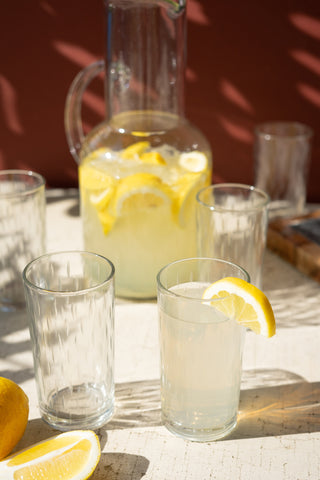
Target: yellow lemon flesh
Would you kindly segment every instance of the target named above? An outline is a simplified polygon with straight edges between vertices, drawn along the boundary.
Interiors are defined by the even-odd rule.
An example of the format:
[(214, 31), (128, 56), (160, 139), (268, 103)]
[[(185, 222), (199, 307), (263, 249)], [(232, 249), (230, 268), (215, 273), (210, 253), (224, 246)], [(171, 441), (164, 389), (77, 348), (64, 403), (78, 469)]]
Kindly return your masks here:
[(115, 215), (126, 214), (136, 210), (140, 210), (158, 207), (166, 203), (170, 202), (169, 194), (169, 190), (159, 177), (149, 173), (139, 173), (123, 178), (120, 182), (115, 195), (114, 204), (114, 211)]
[(157, 165), (165, 165), (166, 163), (163, 157), (158, 152), (154, 151), (150, 152), (145, 152), (140, 155), (140, 160), (145, 163)]
[(228, 317), (233, 318), (240, 324), (256, 333), (268, 337), (275, 335), (276, 328), (274, 314), (270, 302), (263, 292), (253, 285), (240, 278), (227, 277), (214, 283), (207, 288), (203, 294), (203, 299), (213, 299), (211, 305)]
[[(79, 168), (79, 180), (81, 191), (82, 204), (91, 204), (95, 209), (105, 236), (111, 231), (119, 216), (167, 205), (176, 224), (183, 228), (189, 220), (192, 214), (196, 191), (203, 185), (209, 183), (209, 178), (204, 177), (208, 166), (208, 159), (203, 153), (198, 151), (181, 153), (176, 150), (173, 156), (171, 148), (168, 160), (166, 148), (161, 150), (164, 156), (154, 148), (152, 148), (150, 142), (144, 140), (133, 143), (116, 154), (121, 160), (117, 161), (116, 157), (112, 159), (112, 152), (105, 148), (100, 148), (90, 154)], [(115, 174), (111, 175), (113, 162), (115, 162)], [(145, 167), (146, 171), (150, 165), (150, 172), (141, 172)], [(103, 169), (104, 159), (108, 161)], [(127, 175), (132, 164), (131, 174)]]
[(93, 431), (88, 430), (86, 431), (79, 431), (67, 432), (48, 439), (38, 443), (26, 449), (20, 451), (8, 457), (0, 463), (0, 478), (19, 480), (41, 480), (45, 478), (47, 480), (84, 480), (91, 476), (99, 461), (101, 454), (100, 444), (98, 438)]
[(133, 159), (137, 156), (139, 156), (150, 146), (150, 142), (146, 141), (140, 141), (142, 142), (137, 142), (130, 145), (130, 146), (123, 150), (122, 155), (121, 153), (122, 158), (127, 159)]
[(10, 453), (23, 435), (28, 421), (29, 409), (29, 403), (28, 398), (22, 389), (14, 382), (4, 377), (0, 377), (0, 459), (2, 459)]

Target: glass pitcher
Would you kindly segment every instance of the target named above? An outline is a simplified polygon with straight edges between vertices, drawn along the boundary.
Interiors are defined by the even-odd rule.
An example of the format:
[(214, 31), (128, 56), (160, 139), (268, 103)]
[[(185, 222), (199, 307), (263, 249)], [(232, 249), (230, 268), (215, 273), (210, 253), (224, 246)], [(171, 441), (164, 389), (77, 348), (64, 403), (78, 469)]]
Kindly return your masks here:
[[(65, 112), (65, 127), (70, 150), (79, 166), (79, 185), (85, 249), (106, 256), (114, 263), (116, 271), (116, 296), (145, 299), (156, 297), (156, 275), (163, 266), (177, 259), (196, 256), (195, 194), (198, 190), (211, 182), (211, 154), (209, 145), (202, 133), (188, 122), (184, 116), (184, 93), (186, 18), (186, 0), (105, 0), (107, 34), (105, 61), (101, 60), (87, 67), (79, 73), (72, 84), (68, 93)], [(103, 70), (105, 71), (105, 89), (106, 119), (84, 136), (81, 118), (82, 95), (91, 80)]]

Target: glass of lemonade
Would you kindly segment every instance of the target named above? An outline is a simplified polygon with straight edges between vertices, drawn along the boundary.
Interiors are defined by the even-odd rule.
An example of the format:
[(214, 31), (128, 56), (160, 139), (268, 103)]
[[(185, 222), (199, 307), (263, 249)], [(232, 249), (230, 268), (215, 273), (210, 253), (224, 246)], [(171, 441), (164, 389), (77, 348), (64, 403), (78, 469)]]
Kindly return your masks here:
[(195, 212), (197, 191), (211, 182), (211, 156), (208, 144), (202, 134), (181, 117), (165, 112), (144, 112), (136, 111), (123, 113), (114, 117), (108, 124), (108, 136), (101, 126), (90, 134), (81, 151), (81, 160), (79, 168), (79, 180), (85, 249), (110, 258), (116, 268), (116, 296), (135, 298), (156, 298), (156, 275), (163, 266), (175, 260), (196, 255), (196, 227)]
[(161, 369), (161, 401), (162, 419), (166, 427), (172, 432), (184, 438), (196, 441), (209, 441), (216, 440), (225, 436), (234, 429), (237, 423), (237, 416), (240, 392), (242, 357), (245, 329), (234, 320), (225, 316), (215, 308), (215, 303), (223, 300), (201, 299), (205, 289), (211, 284), (224, 277), (239, 277), (249, 282), (249, 275), (240, 267), (227, 261), (210, 258), (190, 258), (173, 262), (162, 269), (157, 276)]

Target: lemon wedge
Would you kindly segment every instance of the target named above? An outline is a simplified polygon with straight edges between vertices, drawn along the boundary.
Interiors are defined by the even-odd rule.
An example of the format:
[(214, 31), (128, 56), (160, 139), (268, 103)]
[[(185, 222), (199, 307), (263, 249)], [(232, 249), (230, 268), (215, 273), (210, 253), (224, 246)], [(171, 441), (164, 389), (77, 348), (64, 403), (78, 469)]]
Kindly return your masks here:
[(4, 460), (0, 462), (0, 478), (4, 478), (8, 480), (40, 480), (44, 479), (49, 480), (84, 480), (91, 476), (99, 461), (101, 454), (100, 444), (98, 438), (93, 431), (79, 431), (67, 432), (50, 438), (18, 452), (8, 457)]
[(198, 151), (194, 151), (190, 152), (186, 152), (181, 154), (179, 158), (179, 165), (187, 171), (197, 173), (202, 172), (207, 168), (207, 164), (208, 164), (207, 158), (202, 152)]
[(227, 316), (233, 318), (241, 325), (248, 328), (257, 334), (269, 337), (273, 336), (276, 330), (274, 314), (272, 308), (268, 299), (263, 292), (253, 285), (240, 278), (227, 277), (210, 285), (204, 292), (202, 299), (213, 299), (212, 305), (218, 310)]
[(155, 175), (148, 173), (138, 173), (124, 178), (120, 182), (114, 198), (114, 205), (113, 210), (115, 215), (117, 216), (135, 211), (155, 208), (171, 202), (169, 189), (163, 183), (160, 178)]
[(125, 149), (122, 152), (121, 156), (125, 159), (133, 159), (140, 156), (150, 145), (150, 142), (146, 141), (140, 141), (142, 142), (137, 142), (129, 146)]

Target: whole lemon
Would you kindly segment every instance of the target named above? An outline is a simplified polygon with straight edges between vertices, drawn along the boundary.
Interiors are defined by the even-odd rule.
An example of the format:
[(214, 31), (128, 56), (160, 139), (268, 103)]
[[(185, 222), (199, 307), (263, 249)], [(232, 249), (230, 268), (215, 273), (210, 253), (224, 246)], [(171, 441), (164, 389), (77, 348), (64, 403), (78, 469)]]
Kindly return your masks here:
[(14, 382), (4, 377), (0, 377), (0, 460), (7, 456), (13, 449), (23, 435), (28, 421), (29, 409), (29, 403), (28, 398), (22, 389)]

